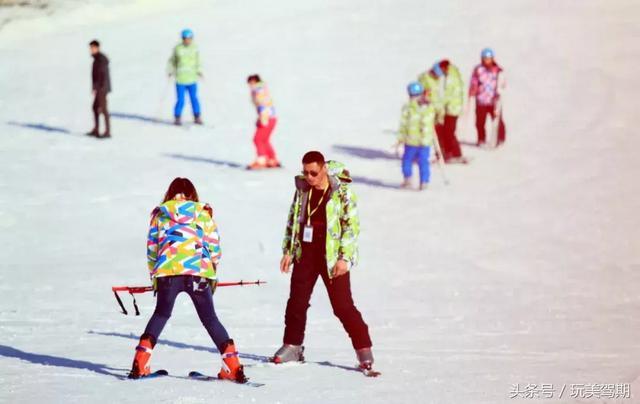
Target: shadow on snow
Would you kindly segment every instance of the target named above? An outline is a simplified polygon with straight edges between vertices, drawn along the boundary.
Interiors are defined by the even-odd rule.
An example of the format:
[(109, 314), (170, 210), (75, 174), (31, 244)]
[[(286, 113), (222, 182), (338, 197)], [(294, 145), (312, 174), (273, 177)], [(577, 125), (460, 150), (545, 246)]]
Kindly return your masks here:
[[(213, 346), (205, 346), (195, 345), (172, 341), (164, 339), (159, 339), (157, 343), (180, 349), (188, 349), (213, 353), (217, 354), (220, 352)], [(108, 332), (88, 331), (89, 334), (125, 338), (137, 342), (140, 337), (132, 333), (128, 334), (113, 332)], [(271, 357), (262, 355), (239, 352), (239, 358), (253, 360), (258, 362), (267, 363), (271, 363)], [(328, 361), (311, 362), (307, 360), (307, 363), (315, 364), (344, 370), (360, 372), (358, 368), (354, 366), (347, 366), (335, 364)]]
[(363, 184), (368, 186), (381, 188), (392, 189), (399, 189), (399, 184), (392, 184), (386, 183), (380, 180), (359, 176), (352, 176), (353, 182), (355, 184)]
[(167, 157), (189, 161), (206, 163), (226, 167), (238, 169), (245, 169), (245, 165), (240, 164), (235, 162), (220, 160), (209, 158), (197, 156), (191, 156), (180, 154), (165, 154), (166, 158)]
[[(219, 354), (219, 352), (215, 346), (203, 346), (187, 344), (168, 340), (160, 338), (156, 343), (180, 349), (192, 349), (192, 350), (209, 352)], [(125, 338), (138, 342), (139, 336), (132, 333), (128, 334), (113, 332), (108, 332), (88, 331), (89, 334)], [(244, 359), (254, 360), (260, 362), (269, 362), (269, 358), (270, 357), (245, 353), (240, 353), (239, 356)]]
[(105, 375), (121, 379), (126, 379), (125, 375), (112, 372), (114, 371), (125, 371), (129, 369), (122, 369), (112, 368), (104, 364), (100, 364), (87, 361), (78, 360), (62, 357), (33, 353), (22, 351), (6, 345), (0, 345), (0, 356), (10, 358), (18, 359), (29, 362), (33, 364), (61, 367), (75, 369), (87, 370), (98, 374)]
[(338, 152), (351, 155), (356, 157), (368, 159), (398, 160), (395, 154), (384, 150), (370, 148), (358, 146), (346, 145), (334, 145), (333, 149)]
[(42, 131), (48, 133), (71, 134), (73, 133), (65, 128), (52, 126), (42, 123), (30, 123), (22, 122), (8, 121), (7, 124), (13, 126)]
[(174, 123), (171, 121), (137, 114), (118, 112), (111, 112), (110, 115), (113, 118), (131, 120), (139, 121), (153, 124), (169, 126), (174, 126)]

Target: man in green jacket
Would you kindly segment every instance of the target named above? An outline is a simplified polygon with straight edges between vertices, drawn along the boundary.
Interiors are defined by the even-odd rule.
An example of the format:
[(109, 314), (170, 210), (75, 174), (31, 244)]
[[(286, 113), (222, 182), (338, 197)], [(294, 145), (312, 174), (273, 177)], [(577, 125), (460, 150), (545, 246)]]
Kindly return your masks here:
[(354, 304), (351, 293), (349, 270), (356, 265), (358, 253), (357, 239), (359, 232), (359, 222), (356, 196), (350, 186), (351, 176), (342, 164), (335, 162), (326, 162), (321, 152), (312, 151), (305, 154), (302, 160), (303, 175), (295, 177), (296, 191), (289, 213), (283, 246), (283, 255), (280, 265), (281, 272), (288, 274), (293, 263), (290, 293), (285, 316), (285, 329), (282, 346), (272, 358), (275, 363), (303, 360), (303, 344), (306, 321), (306, 315), (314, 285), (319, 275), (325, 284), (334, 313), (340, 320), (351, 339), (362, 370), (366, 374), (372, 372), (373, 357), (371, 349), (372, 345), (367, 326)]
[(188, 92), (192, 107), (195, 123), (200, 125), (202, 124), (200, 104), (198, 100), (197, 91), (197, 79), (202, 76), (200, 62), (199, 51), (197, 47), (193, 42), (194, 33), (190, 29), (186, 29), (181, 32), (182, 42), (175, 47), (168, 63), (168, 73), (170, 77), (175, 75), (177, 99), (174, 110), (175, 125), (181, 125), (181, 116), (185, 101), (185, 91)]
[(461, 114), (463, 109), (464, 95), (464, 84), (459, 69), (446, 58), (434, 64), (432, 68), (428, 71), (419, 76), (419, 80), (424, 87), (431, 95), (431, 102), (435, 105), (437, 117), (436, 131), (445, 163), (468, 163), (467, 159), (462, 156), (462, 152), (456, 136), (457, 119)]

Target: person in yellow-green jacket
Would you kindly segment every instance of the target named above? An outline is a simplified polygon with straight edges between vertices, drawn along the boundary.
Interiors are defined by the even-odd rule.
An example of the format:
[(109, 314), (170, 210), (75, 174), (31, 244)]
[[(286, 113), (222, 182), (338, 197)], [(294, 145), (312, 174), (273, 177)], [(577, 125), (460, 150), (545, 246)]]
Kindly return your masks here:
[(201, 109), (197, 93), (197, 84), (198, 78), (202, 77), (199, 52), (198, 48), (193, 42), (194, 34), (191, 29), (185, 29), (181, 32), (182, 42), (175, 47), (168, 63), (168, 76), (175, 76), (176, 86), (177, 101), (174, 108), (175, 125), (182, 125), (181, 117), (185, 102), (185, 92), (188, 92), (192, 107), (195, 124), (202, 125), (201, 113)]
[(445, 163), (461, 163), (465, 164), (469, 161), (462, 156), (462, 152), (456, 136), (456, 132), (457, 120), (463, 111), (464, 95), (464, 84), (459, 69), (446, 58), (435, 63), (430, 70), (419, 76), (419, 81), (431, 95), (431, 100), (436, 109), (436, 124), (435, 128)]
[(304, 341), (309, 304), (317, 279), (321, 278), (327, 290), (334, 314), (338, 317), (349, 336), (359, 362), (359, 368), (366, 376), (374, 376), (378, 373), (372, 370), (373, 362), (372, 343), (367, 325), (354, 303), (351, 291), (351, 271), (358, 263), (358, 238), (360, 230), (357, 197), (350, 185), (352, 178), (344, 164), (334, 161), (326, 161), (321, 152), (309, 151), (302, 157), (302, 174), (294, 178), (296, 190), (289, 212), (282, 248), (283, 254), (279, 269), (284, 273), (292, 272), (289, 296), (285, 312), (285, 327), (282, 345), (270, 359), (275, 363), (304, 361)]
[(429, 162), (430, 148), (433, 143), (434, 129), (436, 110), (435, 105), (429, 100), (429, 92), (418, 82), (411, 82), (407, 87), (409, 101), (403, 106), (398, 134), (397, 146), (404, 145), (404, 152), (402, 160), (402, 168), (404, 179), (401, 188), (410, 188), (414, 160), (418, 162), (420, 174), (420, 190), (425, 189), (430, 179), (430, 167)]

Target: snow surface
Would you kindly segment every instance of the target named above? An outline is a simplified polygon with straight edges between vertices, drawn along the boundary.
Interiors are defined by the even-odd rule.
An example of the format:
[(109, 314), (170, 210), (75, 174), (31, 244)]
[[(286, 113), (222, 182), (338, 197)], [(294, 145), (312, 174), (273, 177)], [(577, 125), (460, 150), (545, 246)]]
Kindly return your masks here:
[[(637, 120), (640, 3), (633, 1), (358, 1), (156, 1), (55, 2), (43, 13), (9, 22), (0, 31), (0, 226), (0, 402), (94, 403), (163, 402), (344, 403), (348, 402), (497, 403), (545, 400), (508, 399), (513, 383), (631, 383), (631, 394), (640, 397), (640, 294), (640, 198)], [(119, 315), (110, 287), (119, 284), (143, 285), (148, 282), (144, 251), (149, 213), (175, 175), (193, 179), (203, 200), (213, 203), (223, 238), (222, 281), (264, 279), (266, 286), (220, 289), (216, 294), (216, 311), (239, 347), (249, 377), (267, 386), (257, 389), (225, 383), (207, 384), (175, 377), (139, 382), (121, 381), (130, 366), (134, 346), (155, 306), (151, 294), (140, 296), (141, 317)], [(275, 366), (263, 362), (280, 344), (290, 277), (279, 274), (280, 244), (300, 157), (309, 148), (346, 163), (357, 179), (354, 186), (361, 199), (361, 264), (352, 274), (354, 298), (370, 327), (380, 378), (371, 380), (347, 369), (356, 362), (349, 340), (331, 310), (323, 285), (317, 285), (309, 315), (305, 365)], [(471, 165), (446, 167), (451, 186), (445, 186), (436, 167), (427, 193), (394, 190), (401, 179), (399, 161), (388, 155), (407, 83), (438, 58), (449, 57), (468, 77), (482, 47), (492, 45), (509, 76), (505, 108), (508, 145), (494, 152), (465, 147)], [(206, 75), (200, 89), (206, 128), (181, 129), (153, 120), (170, 117), (173, 92), (164, 75), (165, 63), (181, 28), (194, 28)], [(182, 295), (154, 353), (152, 365), (180, 376), (193, 369), (214, 373), (220, 361), (188, 298)], [(244, 77), (256, 71), (269, 83), (281, 119), (273, 137), (286, 169), (269, 172), (247, 172), (241, 167), (253, 158), (253, 114)], [(91, 127), (88, 40), (99, 38), (111, 62), (114, 93), (109, 97), (114, 138), (103, 142), (81, 135)], [(472, 119), (460, 123), (460, 139), (474, 140)], [(574, 402), (567, 396), (549, 402)]]

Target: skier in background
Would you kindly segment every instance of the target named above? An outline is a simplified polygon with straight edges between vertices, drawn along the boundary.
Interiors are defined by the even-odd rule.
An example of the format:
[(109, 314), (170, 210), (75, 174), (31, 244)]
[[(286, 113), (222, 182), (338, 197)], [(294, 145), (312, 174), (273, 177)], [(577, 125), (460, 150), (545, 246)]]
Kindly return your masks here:
[(257, 157), (247, 168), (252, 169), (276, 168), (281, 166), (277, 158), (270, 140), (271, 135), (277, 123), (277, 118), (269, 90), (258, 74), (254, 74), (247, 77), (247, 82), (250, 88), (251, 92), (252, 101), (256, 108), (258, 114), (258, 118), (256, 122), (256, 129), (254, 137), (254, 143), (256, 147)]
[[(94, 128), (86, 134), (100, 138), (107, 138), (111, 137), (110, 128), (110, 117), (107, 106), (107, 96), (111, 89), (111, 84), (109, 68), (109, 60), (104, 54), (100, 52), (100, 43), (96, 40), (92, 40), (89, 45), (91, 54), (93, 58), (92, 73), (92, 93), (94, 96), (94, 101), (92, 106), (94, 118)], [(101, 113), (104, 117), (105, 125), (105, 132), (101, 135), (99, 132), (99, 117)]]
[(176, 45), (170, 58), (168, 64), (168, 73), (169, 77), (175, 76), (176, 84), (177, 101), (174, 110), (175, 125), (182, 125), (181, 117), (185, 102), (185, 91), (188, 92), (191, 103), (195, 124), (202, 125), (201, 110), (197, 94), (197, 79), (202, 77), (199, 52), (197, 46), (193, 42), (194, 34), (191, 29), (184, 29), (181, 33), (182, 43)]
[(459, 69), (448, 60), (444, 59), (435, 63), (430, 70), (420, 75), (418, 80), (429, 93), (431, 101), (436, 110), (436, 124), (435, 128), (445, 163), (468, 163), (467, 159), (462, 156), (462, 152), (456, 136), (457, 119), (463, 111), (464, 97), (464, 86)]
[(138, 344), (129, 378), (136, 379), (150, 374), (149, 363), (152, 351), (164, 327), (171, 316), (176, 298), (181, 292), (187, 293), (193, 302), (201, 322), (206, 329), (221, 355), (223, 364), (217, 377), (242, 383), (247, 380), (238, 358), (238, 353), (233, 341), (216, 315), (212, 297), (216, 282), (216, 272), (221, 255), (217, 226), (213, 218), (212, 208), (208, 204), (200, 203), (197, 192), (191, 181), (186, 178), (174, 178), (164, 196), (163, 203), (152, 211), (147, 244), (148, 267), (157, 295), (156, 308), (141, 337)]
[(404, 152), (402, 160), (402, 168), (404, 179), (401, 188), (410, 188), (413, 169), (413, 164), (417, 159), (420, 175), (420, 190), (426, 189), (430, 178), (430, 167), (429, 163), (430, 147), (433, 143), (435, 116), (436, 118), (436, 108), (429, 98), (429, 90), (425, 89), (419, 82), (411, 82), (407, 87), (409, 101), (403, 106), (401, 115), (396, 148), (404, 144)]
[(498, 119), (497, 147), (506, 141), (506, 130), (502, 116), (500, 101), (500, 93), (505, 89), (505, 83), (502, 72), (503, 70), (495, 61), (495, 55), (493, 50), (487, 47), (481, 51), (481, 63), (474, 68), (471, 78), (469, 89), (469, 100), (465, 114), (469, 107), (471, 99), (475, 98), (476, 105), (475, 106), (476, 118), (475, 123), (477, 131), (477, 145), (481, 147), (486, 145), (486, 135), (485, 124), (487, 116), (490, 115), (492, 119)]
[(377, 374), (372, 369), (373, 360), (372, 345), (367, 326), (353, 301), (350, 282), (350, 270), (357, 264), (358, 252), (359, 218), (357, 208), (357, 198), (350, 186), (352, 180), (348, 171), (342, 163), (327, 161), (320, 152), (311, 151), (302, 156), (302, 174), (295, 177), (294, 199), (289, 212), (283, 245), (283, 255), (280, 265), (281, 273), (289, 273), (293, 264), (289, 298), (286, 306), (283, 344), (272, 357), (273, 362), (279, 363), (303, 360), (303, 344), (309, 303), (317, 278), (321, 278), (327, 290), (334, 314), (339, 318), (350, 338), (362, 371), (369, 377)]

